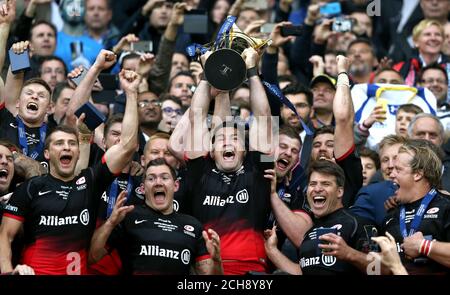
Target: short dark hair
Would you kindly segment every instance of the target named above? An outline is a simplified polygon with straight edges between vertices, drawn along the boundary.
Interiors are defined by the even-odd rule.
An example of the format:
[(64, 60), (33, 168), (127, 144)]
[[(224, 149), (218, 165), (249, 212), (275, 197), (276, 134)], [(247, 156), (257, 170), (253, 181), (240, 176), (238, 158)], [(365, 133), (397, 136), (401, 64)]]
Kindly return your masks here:
[(323, 126), (315, 130), (314, 133), (313, 139), (314, 139), (318, 136), (322, 134), (330, 134), (334, 135), (334, 132), (335, 130), (333, 126), (330, 126), (326, 125), (328, 126)]
[(71, 89), (75, 89), (66, 81), (62, 81), (64, 82), (59, 82), (56, 84), (52, 94), (52, 102), (56, 104), (57, 101), (59, 97), (60, 96), (62, 91), (67, 88)]
[(285, 135), (290, 138), (298, 140), (300, 143), (300, 145), (302, 145), (302, 141), (300, 136), (298, 132), (292, 127), (288, 125), (283, 125), (279, 130), (279, 135)]
[(418, 106), (414, 104), (408, 103), (409, 104), (404, 104), (400, 106), (399, 107), (397, 110), (397, 115), (399, 111), (403, 111), (409, 113), (413, 113), (416, 115), (420, 113), (423, 113), (423, 110)]
[(376, 56), (376, 54), (375, 47), (372, 42), (368, 38), (360, 37), (350, 42), (347, 48), (347, 55), (349, 49), (356, 44), (358, 44), (362, 43), (368, 45), (371, 49), (373, 56), (377, 57)]
[(50, 87), (43, 79), (39, 78), (32, 78), (26, 81), (25, 81), (22, 87), (22, 89), (27, 86), (33, 84), (38, 84), (42, 86), (48, 91), (49, 95), (49, 100), (51, 100), (52, 91)]
[(67, 66), (66, 65), (64, 61), (64, 60), (57, 56), (51, 55), (49, 56), (44, 56), (40, 59), (39, 70), (39, 74), (42, 74), (42, 67), (44, 63), (45, 62), (54, 60), (58, 61), (63, 65), (64, 71), (64, 75), (66, 76), (68, 72)]
[(104, 137), (106, 137), (109, 131), (113, 124), (118, 123), (122, 123), (123, 121), (124, 115), (120, 113), (117, 113), (108, 118), (108, 119), (105, 124), (104, 129)]
[(174, 168), (170, 166), (164, 158), (158, 158), (148, 162), (147, 166), (146, 164), (145, 172), (143, 177), (145, 182), (146, 173), (149, 168), (155, 166), (162, 166), (164, 165), (168, 167), (173, 178), (173, 180), (176, 180), (177, 178), (176, 172)]
[(296, 94), (303, 94), (306, 96), (308, 104), (311, 106), (313, 105), (313, 94), (311, 90), (303, 85), (299, 84), (290, 84), (292, 85), (288, 85), (285, 89), (284, 87), (283, 91), (282, 91), (285, 96), (291, 94), (295, 95)]
[(312, 173), (315, 172), (328, 175), (335, 176), (336, 180), (336, 183), (338, 187), (344, 187), (345, 181), (345, 175), (343, 169), (337, 164), (331, 161), (327, 160), (318, 160), (316, 161), (311, 161), (308, 168), (308, 183), (309, 183)]
[(171, 78), (168, 84), (167, 92), (169, 92), (169, 91), (172, 86), (173, 80), (180, 76), (186, 76), (191, 77), (195, 84), (195, 79), (191, 72), (187, 71), (180, 71)]
[(228, 120), (226, 120), (222, 122), (222, 124), (217, 125), (211, 132), (211, 142), (213, 145), (215, 141), (215, 137), (218, 131), (223, 128), (233, 128), (237, 131), (238, 135), (238, 137), (244, 141), (245, 141), (245, 133), (242, 132), (242, 127), (241, 129), (237, 122)]
[(169, 94), (170, 93), (162, 93), (159, 98), (160, 101), (163, 102), (167, 100), (170, 100), (179, 105), (182, 106), (181, 100), (179, 98)]
[(78, 131), (73, 127), (66, 125), (62, 124), (57, 126), (50, 132), (46, 138), (45, 143), (45, 149), (48, 149), (50, 145), (52, 137), (53, 134), (59, 131), (62, 132), (72, 134), (76, 136), (78, 143)]
[(374, 162), (376, 170), (380, 169), (380, 159), (378, 153), (370, 149), (363, 147), (359, 152), (359, 156), (361, 157), (365, 157), (369, 158)]
[(29, 31), (28, 40), (31, 40), (32, 32), (34, 28), (40, 25), (44, 24), (50, 27), (54, 33), (56, 39), (57, 31), (57, 30), (55, 26), (51, 23), (47, 21), (43, 20), (39, 20), (35, 22), (34, 22), (31, 27)]
[(429, 70), (433, 69), (442, 72), (445, 77), (447, 84), (448, 82), (448, 77), (447, 72), (443, 67), (436, 63), (434, 63), (429, 65), (428, 65), (422, 68), (419, 73), (418, 78), (419, 76), (419, 81), (421, 81), (422, 83), (423, 76), (426, 71)]
[(17, 151), (15, 152), (20, 152), (20, 149), (14, 144), (8, 140), (4, 139), (0, 139), (0, 146), (3, 146), (10, 150), (12, 152)]
[(130, 59), (137, 59), (135, 58), (139, 59), (140, 57), (140, 55), (134, 52), (128, 52), (130, 53), (123, 54), (123, 56), (121, 60), (120, 61), (120, 69), (123, 69), (123, 66), (124, 62)]

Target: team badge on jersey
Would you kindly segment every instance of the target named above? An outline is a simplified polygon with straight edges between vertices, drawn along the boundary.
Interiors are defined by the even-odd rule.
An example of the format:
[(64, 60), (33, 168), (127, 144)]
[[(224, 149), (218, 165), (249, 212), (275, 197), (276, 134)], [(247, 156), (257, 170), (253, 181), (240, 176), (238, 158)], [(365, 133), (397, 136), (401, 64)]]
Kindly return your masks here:
[(76, 181), (77, 186), (78, 185), (80, 185), (85, 183), (86, 181), (85, 177), (84, 176), (80, 178)]

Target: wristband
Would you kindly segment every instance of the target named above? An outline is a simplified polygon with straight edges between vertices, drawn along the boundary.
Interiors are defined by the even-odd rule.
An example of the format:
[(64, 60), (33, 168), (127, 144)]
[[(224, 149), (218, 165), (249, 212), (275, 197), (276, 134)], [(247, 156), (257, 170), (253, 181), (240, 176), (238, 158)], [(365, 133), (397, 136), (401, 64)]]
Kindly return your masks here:
[(254, 76), (258, 76), (258, 70), (256, 66), (255, 67), (249, 68), (247, 71), (247, 78), (250, 78)]
[[(338, 74), (336, 86), (345, 86), (350, 87), (350, 83), (348, 75), (344, 72), (342, 72)], [(344, 73), (347, 75), (342, 75)]]
[(344, 71), (339, 73), (338, 73), (337, 77), (339, 77), (339, 75), (344, 74), (348, 76), (348, 73)]
[(368, 130), (372, 127), (367, 126), (364, 121), (361, 123), (364, 128)]
[(419, 253), (426, 256), (429, 256), (432, 247), (433, 241), (428, 240), (424, 239), (423, 239), (419, 247)]

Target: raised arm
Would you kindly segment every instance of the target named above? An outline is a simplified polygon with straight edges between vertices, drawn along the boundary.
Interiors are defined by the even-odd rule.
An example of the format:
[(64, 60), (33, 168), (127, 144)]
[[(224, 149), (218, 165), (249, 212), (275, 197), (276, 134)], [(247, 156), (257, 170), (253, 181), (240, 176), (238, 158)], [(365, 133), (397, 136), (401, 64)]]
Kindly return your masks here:
[(213, 131), (215, 127), (221, 124), (229, 117), (231, 116), (231, 108), (230, 101), (229, 92), (218, 92), (214, 100), (215, 105), (214, 106), (214, 112), (212, 120), (212, 124), (211, 128)]
[(122, 126), (123, 126), (120, 138), (120, 142), (106, 151), (105, 156), (107, 165), (111, 172), (115, 173), (119, 173), (127, 164), (131, 162), (133, 154), (138, 146), (138, 129), (139, 125), (137, 103), (138, 89), (141, 78), (137, 73), (130, 71), (122, 70), (119, 75), (121, 88), (124, 90), (126, 97), (126, 102), (127, 100)]
[(344, 56), (340, 55), (336, 57), (338, 73), (342, 73), (344, 74), (339, 74), (336, 86), (336, 91), (333, 103), (333, 111), (335, 122), (336, 122), (334, 138), (334, 154), (336, 159), (340, 158), (350, 150), (354, 144), (353, 124), (354, 120), (354, 110), (350, 92), (350, 88), (348, 75), (346, 74), (349, 68), (350, 60)]
[[(14, 21), (15, 17), (16, 4), (15, 0), (5, 2), (4, 8), (6, 8), (0, 15), (0, 69), (4, 68), (3, 67), (6, 53), (6, 49), (9, 32), (11, 27), (11, 23)], [(0, 77), (0, 105), (3, 101), (4, 82)]]
[(86, 75), (80, 83), (76, 88), (71, 98), (67, 111), (66, 116), (74, 116), (75, 111), (81, 106), (88, 101), (91, 95), (92, 89), (97, 78), (102, 71), (109, 68), (116, 63), (116, 55), (111, 51), (105, 50), (101, 50), (97, 57), (95, 62), (92, 66), (88, 71)]
[[(11, 65), (8, 70), (4, 91), (4, 95), (3, 95), (6, 108), (15, 116), (18, 112), (16, 105), (20, 95), (24, 80), (24, 72), (20, 72), (15, 74), (13, 74), (11, 70)], [(17, 54), (22, 54), (25, 50), (29, 49), (29, 41), (22, 41), (16, 43), (11, 46), (12, 50)]]
[(177, 124), (175, 128), (170, 137), (168, 148), (171, 154), (176, 158), (184, 165), (184, 152), (188, 134), (190, 129), (190, 124), (189, 117), (190, 107), (185, 112), (180, 120)]
[(259, 56), (255, 49), (251, 48), (246, 48), (242, 54), (245, 61), (249, 77), (251, 110), (253, 114), (253, 119), (249, 129), (250, 150), (257, 151), (264, 153), (272, 153), (272, 133), (271, 112), (267, 96), (265, 90), (259, 77), (257, 74), (257, 68)]
[(134, 209), (134, 205), (128, 206), (124, 206), (126, 199), (126, 191), (122, 191), (118, 196), (117, 200), (114, 206), (113, 211), (111, 215), (103, 225), (96, 229), (92, 237), (90, 246), (88, 259), (88, 263), (91, 264), (95, 263), (102, 259), (109, 252), (104, 248), (114, 228), (125, 218), (126, 214)]
[[(206, 80), (201, 80), (196, 89), (193, 95), (188, 115), (190, 127), (189, 133), (185, 147), (186, 154), (189, 159), (193, 159), (206, 154), (209, 150), (209, 146), (210, 136), (207, 124), (207, 116), (211, 99), (210, 94), (211, 88), (209, 84)], [(205, 62), (210, 53), (208, 52), (202, 56), (203, 60), (203, 64)], [(176, 129), (181, 125), (177, 125)]]
[(297, 247), (301, 245), (303, 238), (305, 234), (312, 226), (312, 221), (308, 214), (301, 212), (294, 212), (286, 206), (286, 205), (279, 197), (276, 191), (276, 175), (274, 169), (265, 170), (265, 177), (271, 181), (271, 203), (272, 211), (280, 227), (286, 235), (291, 242)]

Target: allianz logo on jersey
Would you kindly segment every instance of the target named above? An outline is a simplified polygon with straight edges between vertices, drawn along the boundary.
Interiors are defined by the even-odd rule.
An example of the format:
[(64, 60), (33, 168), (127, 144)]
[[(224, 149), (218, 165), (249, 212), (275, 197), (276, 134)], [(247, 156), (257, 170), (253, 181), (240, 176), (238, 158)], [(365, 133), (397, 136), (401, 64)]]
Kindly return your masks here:
[(190, 257), (191, 255), (189, 250), (187, 248), (180, 252), (176, 250), (162, 248), (157, 245), (141, 245), (141, 249), (139, 255), (142, 256), (142, 255), (147, 256), (152, 256), (163, 257), (182, 261), (182, 263), (186, 265), (190, 263)]
[(50, 226), (55, 226), (72, 225), (81, 223), (83, 225), (88, 225), (89, 223), (89, 213), (88, 209), (84, 209), (80, 214), (79, 216), (67, 216), (63, 217), (53, 216), (47, 216), (41, 215), (39, 225)]
[(212, 206), (217, 206), (222, 207), (226, 205), (227, 204), (234, 204), (235, 202), (243, 204), (248, 202), (249, 198), (249, 195), (246, 189), (244, 189), (238, 192), (237, 192), (235, 196), (228, 196), (227, 198), (223, 198), (220, 196), (213, 196), (207, 195), (203, 201), (203, 205)]
[(333, 266), (336, 262), (337, 261), (336, 257), (329, 255), (322, 254), (321, 256), (312, 257), (308, 258), (302, 257), (300, 260), (300, 264), (301, 268), (317, 265), (323, 264), (325, 266)]

